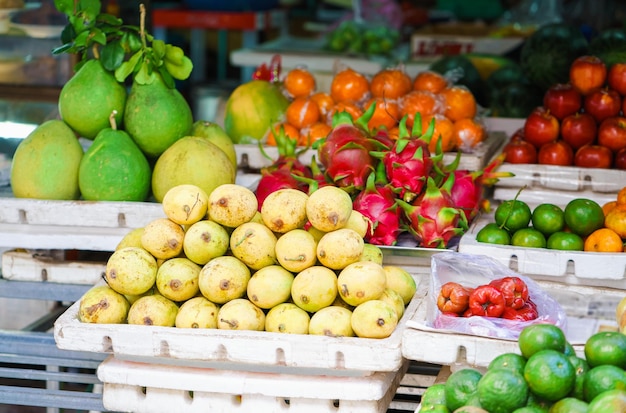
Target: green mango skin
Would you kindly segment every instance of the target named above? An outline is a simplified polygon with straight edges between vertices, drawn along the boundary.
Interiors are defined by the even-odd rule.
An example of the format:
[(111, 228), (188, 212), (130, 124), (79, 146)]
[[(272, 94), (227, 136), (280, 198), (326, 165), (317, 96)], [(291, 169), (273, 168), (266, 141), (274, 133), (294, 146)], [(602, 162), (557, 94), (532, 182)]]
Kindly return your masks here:
[(151, 168), (146, 157), (126, 132), (108, 128), (101, 131), (96, 137), (93, 143), (85, 153), (81, 161), (79, 169), (79, 186), (83, 199), (93, 201), (133, 201), (138, 202), (145, 201), (149, 194), (151, 182)]
[(232, 140), (220, 125), (213, 122), (199, 120), (193, 123), (190, 133), (191, 136), (196, 136), (205, 138), (223, 150), (230, 160), (236, 170), (237, 168), (237, 155), (234, 144)]
[(87, 139), (93, 140), (100, 131), (110, 126), (109, 117), (113, 110), (117, 110), (116, 120), (117, 124), (121, 125), (127, 98), (126, 88), (116, 80), (113, 74), (104, 69), (99, 60), (93, 59), (86, 62), (80, 69), (63, 87), (59, 95), (58, 107), (61, 118), (79, 135)]
[(160, 155), (175, 142), (189, 133), (193, 122), (192, 111), (187, 101), (177, 89), (167, 87), (159, 74), (155, 72), (153, 76), (153, 82), (149, 84), (141, 84), (134, 82), (129, 93), (124, 113), (124, 128), (131, 137), (148, 158), (156, 158)]
[(53, 200), (77, 200), (80, 196), (78, 181), (78, 170), (84, 152), (73, 130), (64, 121), (55, 119), (44, 122), (35, 129), (23, 140), (19, 144), (13, 156), (11, 172), (11, 187), (16, 198), (27, 198)]

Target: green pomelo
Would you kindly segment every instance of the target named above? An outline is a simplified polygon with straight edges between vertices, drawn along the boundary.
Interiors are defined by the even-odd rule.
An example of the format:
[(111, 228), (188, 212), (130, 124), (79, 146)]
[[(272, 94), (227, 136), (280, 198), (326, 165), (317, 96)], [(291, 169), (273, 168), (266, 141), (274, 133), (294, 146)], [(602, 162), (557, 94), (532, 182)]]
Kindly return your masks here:
[(189, 136), (185, 136), (168, 148), (157, 160), (152, 173), (152, 188), (154, 196), (157, 202), (161, 202), (169, 189), (182, 184), (193, 184), (204, 190), (208, 196), (214, 189), (223, 184), (235, 184), (236, 170), (224, 152), (205, 138)]
[(49, 120), (40, 125), (23, 140), (19, 144), (13, 156), (11, 174), (11, 187), (16, 198), (27, 198), (57, 200), (71, 200), (78, 199), (80, 195), (78, 182), (79, 166), (84, 152), (74, 133), (66, 123), (60, 120)]
[(105, 201), (133, 201), (137, 202), (144, 201), (149, 193), (151, 181), (151, 168), (144, 154), (126, 132), (108, 128), (102, 130), (96, 137), (93, 143), (85, 153), (81, 161), (79, 169), (79, 187), (84, 200)]
[(94, 139), (101, 130), (110, 126), (109, 117), (113, 110), (117, 110), (116, 121), (118, 125), (122, 123), (127, 97), (126, 88), (116, 80), (113, 74), (104, 69), (99, 60), (93, 59), (87, 61), (68, 81), (63, 87), (60, 93), (58, 104), (59, 113), (62, 119), (77, 133), (81, 136), (88, 139)]
[(248, 143), (257, 141), (262, 139), (273, 124), (279, 122), (284, 115), (289, 102), (277, 86), (269, 82), (261, 80), (253, 80), (237, 87), (232, 93), (226, 102), (224, 124), (225, 133), (236, 143)]
[(207, 139), (224, 151), (229, 158), (235, 168), (237, 168), (237, 156), (234, 144), (231, 138), (229, 137), (221, 126), (215, 123), (208, 121), (195, 121), (193, 124), (189, 135), (193, 136), (202, 137)]
[(148, 84), (133, 83), (128, 97), (124, 114), (124, 128), (129, 134), (146, 156), (155, 158), (160, 155), (175, 142), (189, 133), (193, 122), (192, 112), (187, 101), (177, 89), (167, 87), (160, 75), (153, 73), (153, 82)]

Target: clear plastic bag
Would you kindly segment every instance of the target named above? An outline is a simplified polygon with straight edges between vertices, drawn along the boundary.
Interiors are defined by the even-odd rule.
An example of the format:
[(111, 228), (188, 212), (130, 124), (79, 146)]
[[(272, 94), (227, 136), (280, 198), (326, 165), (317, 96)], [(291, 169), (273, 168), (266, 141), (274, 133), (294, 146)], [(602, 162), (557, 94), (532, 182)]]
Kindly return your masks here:
[[(534, 280), (519, 274), (488, 256), (449, 252), (445, 252), (432, 255), (431, 270), (431, 280), (429, 288), (426, 321), (428, 327), (464, 334), (492, 337), (504, 339), (516, 340), (523, 329), (531, 324), (544, 323), (550, 323), (560, 327), (566, 334), (567, 322), (567, 317), (561, 305), (538, 285)], [(529, 296), (537, 306), (538, 318), (530, 321), (519, 321), (500, 318), (476, 316), (468, 317), (457, 317), (445, 315), (437, 308), (437, 298), (443, 284), (450, 281), (456, 282), (464, 286), (473, 288), (507, 276), (520, 277), (526, 284), (529, 291)]]

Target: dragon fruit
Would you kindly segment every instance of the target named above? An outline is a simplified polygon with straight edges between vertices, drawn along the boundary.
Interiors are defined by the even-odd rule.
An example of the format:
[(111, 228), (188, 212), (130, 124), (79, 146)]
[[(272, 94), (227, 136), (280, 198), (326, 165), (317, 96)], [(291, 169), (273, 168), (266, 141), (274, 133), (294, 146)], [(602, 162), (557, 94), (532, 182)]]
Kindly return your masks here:
[(353, 209), (360, 212), (370, 220), (370, 226), (364, 239), (371, 244), (380, 245), (395, 245), (398, 235), (402, 230), (400, 226), (401, 220), (401, 210), (399, 206), (396, 202), (396, 195), (389, 186), (376, 183), (375, 174), (371, 174), (368, 178), (366, 188), (357, 195), (353, 202)]
[(336, 113), (333, 118), (333, 128), (326, 138), (316, 141), (314, 145), (318, 152), (319, 161), (324, 167), (328, 179), (336, 185), (345, 189), (352, 194), (361, 190), (365, 187), (368, 176), (374, 172), (377, 159), (369, 153), (379, 148), (380, 143), (368, 136), (367, 128), (362, 126), (373, 114), (374, 104), (355, 123), (348, 112)]
[(400, 198), (407, 202), (411, 202), (423, 192), (427, 179), (433, 170), (435, 161), (439, 161), (443, 154), (438, 158), (432, 157), (428, 146), (434, 130), (434, 122), (431, 123), (426, 133), (421, 134), (421, 125), (420, 114), (417, 112), (413, 133), (409, 134), (406, 127), (406, 116), (401, 119), (399, 126), (399, 136), (391, 149), (374, 155), (382, 157), (382, 161), (385, 166), (386, 176), (391, 186), (396, 189)]
[(460, 235), (467, 229), (467, 222), (464, 215), (459, 208), (455, 207), (449, 191), (454, 183), (454, 174), (450, 174), (442, 186), (438, 187), (432, 177), (428, 177), (425, 192), (415, 200), (413, 205), (401, 200), (396, 201), (404, 211), (409, 226), (409, 230), (419, 242), (421, 247), (430, 248), (445, 248), (453, 237)]

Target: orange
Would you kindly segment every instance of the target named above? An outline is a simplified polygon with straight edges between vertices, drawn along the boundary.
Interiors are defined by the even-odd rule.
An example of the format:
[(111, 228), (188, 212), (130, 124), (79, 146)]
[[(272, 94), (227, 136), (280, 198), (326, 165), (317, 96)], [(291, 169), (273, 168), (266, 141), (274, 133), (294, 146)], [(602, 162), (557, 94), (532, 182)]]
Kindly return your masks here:
[(617, 206), (618, 202), (616, 201), (609, 201), (602, 205), (602, 209), (604, 213), (605, 217)]
[(587, 413), (588, 408), (588, 404), (581, 400), (577, 399), (573, 397), (566, 397), (556, 402), (550, 409), (550, 413)]
[(518, 353), (502, 353), (492, 359), (488, 366), (488, 370), (497, 368), (501, 368), (510, 369), (518, 373), (523, 375), (524, 368), (526, 363), (526, 359)]
[(626, 187), (624, 187), (618, 192), (616, 202), (619, 204), (626, 204)]
[(600, 205), (596, 202), (590, 199), (582, 198), (577, 198), (568, 202), (564, 210), (564, 215), (566, 226), (573, 232), (584, 238), (596, 230), (603, 227), (605, 222), (604, 214)]
[(276, 146), (276, 135), (280, 133), (281, 127), (286, 136), (296, 141), (299, 138), (300, 134), (298, 129), (292, 125), (288, 123), (277, 123), (268, 133), (266, 143), (269, 146)]
[(356, 104), (352, 102), (346, 101), (343, 101), (336, 103), (327, 116), (328, 123), (332, 124), (332, 118), (335, 113), (348, 112), (354, 120), (358, 119), (363, 113), (363, 110)]
[(337, 73), (332, 79), (330, 89), (330, 95), (335, 102), (347, 101), (360, 102), (366, 98), (370, 89), (369, 80), (362, 74), (350, 68), (346, 68)]
[(528, 227), (529, 224), (532, 218), (532, 212), (527, 203), (516, 199), (504, 201), (497, 207), (494, 214), (495, 222), (496, 224), (512, 233), (520, 229)]
[(591, 368), (601, 365), (613, 365), (622, 369), (626, 368), (626, 335), (615, 331), (602, 331), (596, 333), (589, 337), (585, 343), (584, 350), (585, 358)]
[(553, 324), (534, 324), (523, 329), (518, 338), (518, 344), (522, 355), (528, 359), (535, 353), (544, 349), (551, 349), (563, 352), (567, 341), (563, 332), (559, 327)]
[(415, 114), (419, 112), (423, 119), (437, 113), (441, 113), (443, 107), (440, 98), (431, 92), (425, 91), (412, 91), (401, 98), (399, 104), (401, 117), (407, 116), (406, 124), (408, 128), (412, 128), (414, 122)]
[(463, 118), (454, 122), (453, 137), (456, 147), (463, 151), (468, 151), (475, 147), (484, 140), (487, 134), (485, 126), (480, 122), (473, 118)]
[(617, 204), (609, 213), (605, 218), (604, 222), (604, 226), (612, 230), (616, 233), (622, 238), (626, 238), (626, 205), (622, 204)]
[(625, 412), (626, 410), (626, 391), (619, 389), (613, 389), (605, 392), (597, 396), (589, 405), (587, 413)]
[(301, 128), (312, 125), (312, 124), (320, 120), (320, 112), (318, 104), (308, 97), (298, 97), (293, 100), (286, 109), (286, 121), (297, 128)]
[(290, 96), (294, 98), (305, 96), (309, 96), (316, 90), (316, 81), (314, 76), (307, 70), (303, 68), (294, 68), (287, 73), (283, 81), (283, 86)]
[(370, 83), (370, 90), (373, 97), (377, 98), (396, 99), (406, 94), (411, 91), (412, 87), (411, 79), (403, 70), (391, 68), (381, 70), (374, 75)]
[(536, 395), (550, 401), (556, 401), (567, 396), (574, 388), (576, 377), (576, 371), (566, 355), (560, 351), (549, 349), (545, 349), (537, 352), (528, 358), (527, 362), (524, 369), (524, 377), (531, 391)]
[(601, 228), (596, 230), (587, 237), (584, 242), (584, 251), (593, 252), (622, 252), (624, 248), (622, 240), (620, 236), (616, 232), (609, 228)]
[(564, 212), (559, 206), (551, 203), (543, 203), (533, 208), (531, 220), (533, 227), (540, 231), (545, 235), (548, 236), (555, 232), (562, 231), (565, 225)]
[(626, 390), (626, 373), (623, 369), (613, 365), (600, 365), (590, 369), (585, 375), (583, 379), (583, 400), (590, 402), (598, 395), (606, 391), (617, 389)]
[(397, 140), (399, 136), (399, 126), (395, 126), (388, 130), (388, 134), (389, 138), (393, 140)]
[(317, 103), (322, 117), (325, 117), (330, 110), (331, 110), (335, 103), (329, 94), (324, 92), (319, 92), (312, 94), (311, 99)]
[(423, 71), (417, 74), (413, 82), (413, 89), (416, 90), (428, 91), (434, 93), (439, 93), (448, 86), (448, 82), (446, 78), (442, 75), (436, 72), (432, 71)]
[(330, 132), (332, 130), (331, 126), (323, 122), (317, 122), (302, 129), (298, 141), (298, 145), (303, 146), (309, 146), (317, 140), (325, 138)]
[(457, 85), (448, 87), (442, 90), (439, 94), (443, 97), (444, 103), (444, 114), (453, 121), (456, 121), (463, 118), (474, 118), (477, 112), (477, 104), (474, 96), (470, 90), (466, 87)]
[(422, 130), (423, 132), (427, 131), (429, 124), (433, 118), (435, 121), (434, 132), (429, 144), (429, 149), (432, 154), (436, 154), (437, 145), (439, 139), (441, 142), (441, 152), (450, 152), (456, 148), (453, 136), (454, 132), (454, 125), (448, 118), (440, 114), (436, 114), (431, 116), (422, 117)]
[(425, 407), (433, 405), (446, 405), (445, 392), (445, 383), (436, 383), (428, 387), (427, 387), (422, 396), (420, 401), (421, 405)]
[(446, 404), (449, 410), (453, 411), (462, 406), (466, 405), (467, 401), (477, 392), (479, 382), (483, 376), (479, 371), (471, 368), (464, 368), (455, 371), (447, 378), (445, 389), (444, 388)]
[(504, 368), (495, 368), (493, 369), (488, 369), (479, 382), (477, 388), (481, 407), (490, 412), (511, 412), (526, 405), (529, 392), (529, 388), (522, 374), (512, 369)]
[(368, 128), (372, 131), (376, 130), (384, 126), (388, 130), (395, 126), (399, 122), (400, 111), (398, 105), (395, 101), (382, 98), (373, 98), (367, 102), (365, 108), (369, 109), (372, 104), (376, 105), (374, 112), (368, 123)]

